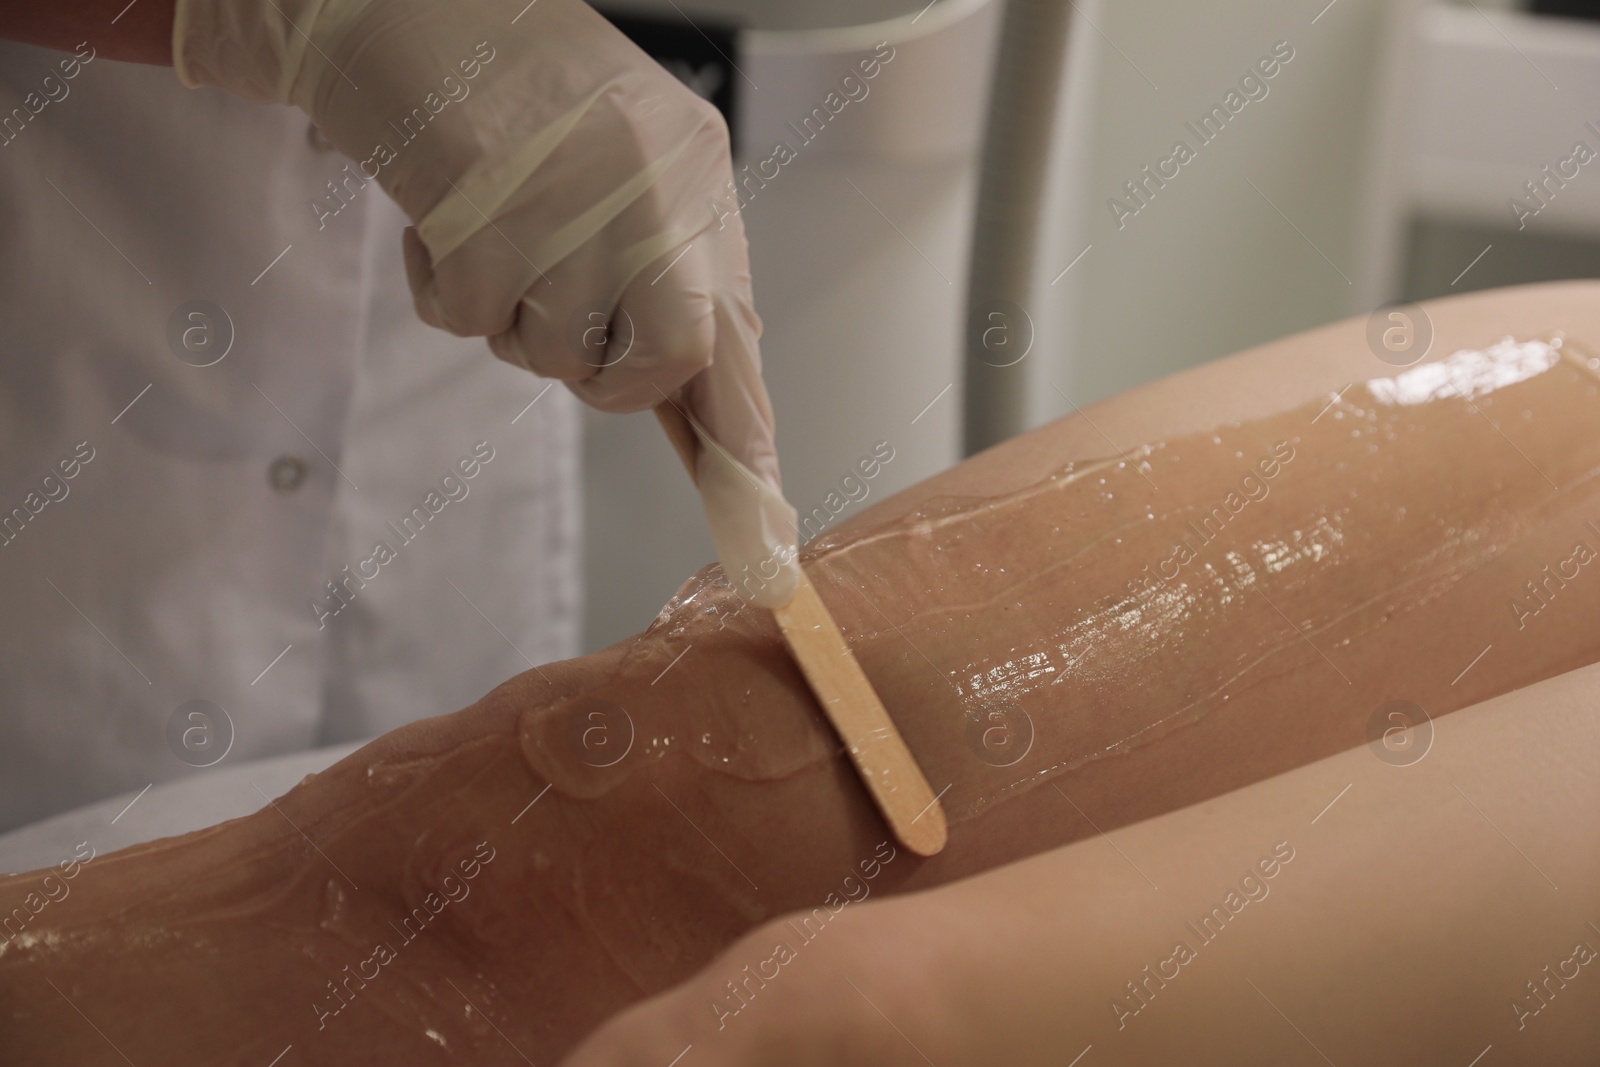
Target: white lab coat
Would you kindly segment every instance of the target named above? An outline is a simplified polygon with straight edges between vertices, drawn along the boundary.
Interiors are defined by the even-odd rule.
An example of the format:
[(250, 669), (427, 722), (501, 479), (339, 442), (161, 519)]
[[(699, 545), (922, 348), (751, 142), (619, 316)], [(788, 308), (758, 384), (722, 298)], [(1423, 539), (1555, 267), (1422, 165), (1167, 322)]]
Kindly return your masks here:
[[(346, 194), (349, 202), (319, 230), (312, 204), (346, 161), (314, 136), (302, 113), (181, 87), (171, 70), (91, 58), (66, 79), (58, 52), (0, 44), (0, 653), (0, 831), (78, 804), (200, 771), (229, 732), (218, 719), (192, 748), (175, 709), (203, 700), (225, 711), (233, 736), (222, 765), (375, 734), (420, 717), (455, 710), (531, 664), (576, 654), (578, 639), (578, 412), (568, 391), (494, 360), (480, 340), (455, 339), (416, 321), (399, 252), (403, 216), (374, 183)], [(196, 299), (222, 306), (233, 324), (233, 345), (219, 363), (195, 366), (227, 333), (213, 321), (210, 350), (169, 344), (169, 318)], [(206, 340), (205, 320), (185, 320), (186, 342)]]

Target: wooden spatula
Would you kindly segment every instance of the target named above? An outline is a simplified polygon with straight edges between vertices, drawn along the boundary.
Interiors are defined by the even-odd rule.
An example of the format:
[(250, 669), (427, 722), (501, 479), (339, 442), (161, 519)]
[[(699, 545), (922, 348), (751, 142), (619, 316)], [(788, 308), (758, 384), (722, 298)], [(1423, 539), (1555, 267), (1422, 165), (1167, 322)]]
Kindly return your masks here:
[[(822, 708), (845, 745), (867, 789), (897, 839), (910, 850), (926, 857), (940, 852), (947, 840), (947, 821), (937, 798), (803, 569), (792, 602), (773, 611), (790, 650)], [(686, 415), (669, 400), (653, 409), (692, 478), (696, 478), (700, 439)]]

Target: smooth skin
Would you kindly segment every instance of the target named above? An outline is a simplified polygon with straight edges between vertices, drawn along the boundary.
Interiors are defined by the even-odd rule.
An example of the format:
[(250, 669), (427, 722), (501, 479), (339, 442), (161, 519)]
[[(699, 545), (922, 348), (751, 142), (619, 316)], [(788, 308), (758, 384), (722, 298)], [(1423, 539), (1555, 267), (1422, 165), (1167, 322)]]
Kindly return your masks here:
[(32, 0), (0, 0), (0, 38), (67, 52), (73, 51), (80, 42), (88, 41), (99, 55), (118, 60), (155, 65), (172, 65), (172, 32), (176, 0), (77, 0), (43, 3)]

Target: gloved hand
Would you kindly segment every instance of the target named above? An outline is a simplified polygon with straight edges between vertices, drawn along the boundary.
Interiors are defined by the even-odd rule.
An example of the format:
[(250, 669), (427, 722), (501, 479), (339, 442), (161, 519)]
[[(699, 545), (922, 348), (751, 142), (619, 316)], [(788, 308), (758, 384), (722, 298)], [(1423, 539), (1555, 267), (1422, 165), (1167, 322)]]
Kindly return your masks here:
[(407, 269), (420, 317), (461, 336), (486, 335), (496, 356), (540, 374), (564, 380), (586, 402), (605, 411), (636, 411), (673, 398), (719, 446), (702, 448), (701, 485), (725, 482), (729, 460), (754, 475), (739, 502), (705, 493), (708, 519), (730, 581), (767, 607), (786, 602), (794, 586), (796, 516), (781, 495), (770, 405), (759, 371), (760, 321), (753, 309), (745, 237), (734, 205), (728, 134), (719, 115), (579, 0), (540, 0), (525, 6), (479, 0), (177, 0), (173, 60), (185, 85), (215, 85), (253, 100), (289, 103), (304, 110), (325, 136), (393, 197), (415, 224), (403, 236)]

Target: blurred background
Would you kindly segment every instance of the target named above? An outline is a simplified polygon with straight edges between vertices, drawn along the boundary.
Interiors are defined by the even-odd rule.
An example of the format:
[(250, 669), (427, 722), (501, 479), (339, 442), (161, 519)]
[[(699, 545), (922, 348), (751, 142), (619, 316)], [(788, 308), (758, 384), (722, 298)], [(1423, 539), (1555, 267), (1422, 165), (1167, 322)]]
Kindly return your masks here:
[[(1587, 164), (1577, 146), (1600, 153), (1600, 14), (1591, 3), (1373, 0), (1230, 0), (1226, 2), (1064, 0), (1072, 13), (1037, 246), (1035, 291), (1020, 303), (1033, 347), (1008, 373), (1022, 375), (1028, 426), (1173, 371), (1384, 304), (1513, 283), (1600, 274), (1600, 160)], [(787, 494), (799, 511), (832, 523), (961, 459), (967, 270), (985, 122), (1004, 0), (697, 0), (632, 0), (601, 6), (687, 82), (729, 110), (739, 160), (752, 167), (744, 211)], [(586, 649), (598, 648), (640, 630), (690, 573), (714, 557), (697, 500), (651, 419), (585, 412)], [(1243, 90), (1246, 102), (1206, 144), (1191, 131), (1265, 57), (1292, 55)], [(839, 480), (884, 441), (893, 453), (861, 501), (844, 500)], [(1196, 154), (1160, 185), (1144, 178), (1182, 139)], [(881, 41), (893, 52), (872, 77), (841, 86)], [(650, 524), (652, 551), (635, 550), (639, 523)], [(779, 140), (794, 150), (788, 162), (768, 163)]]

